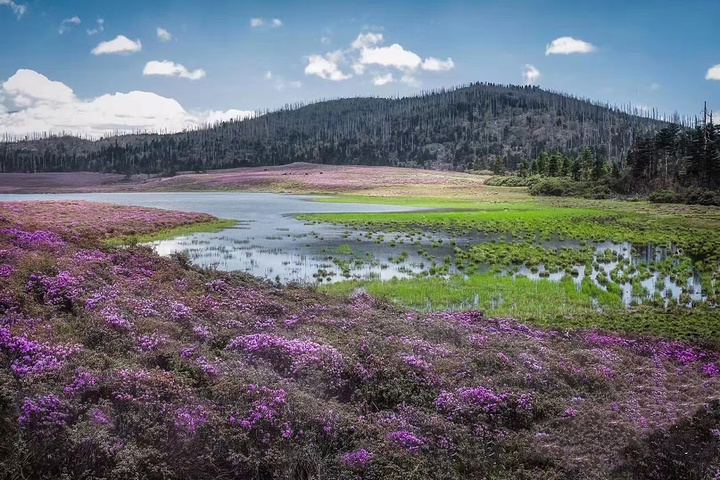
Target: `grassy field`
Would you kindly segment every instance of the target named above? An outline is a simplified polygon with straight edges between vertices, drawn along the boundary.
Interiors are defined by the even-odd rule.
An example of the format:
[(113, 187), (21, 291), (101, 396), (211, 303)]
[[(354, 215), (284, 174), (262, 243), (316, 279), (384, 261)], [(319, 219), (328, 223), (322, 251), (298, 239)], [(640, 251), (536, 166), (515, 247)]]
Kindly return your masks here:
[[(392, 232), (402, 234), (407, 244), (419, 238), (472, 238), (479, 235), (496, 235), (497, 240), (456, 249), (452, 259), (427, 258), (437, 264), (431, 274), (405, 279), (341, 282), (320, 287), (327, 292), (344, 295), (361, 288), (371, 294), (403, 306), (425, 310), (460, 309), (479, 309), (496, 316), (507, 316), (536, 324), (568, 328), (595, 327), (670, 337), (712, 340), (718, 338), (720, 322), (716, 321), (720, 254), (720, 208), (574, 199), (534, 198), (519, 189), (496, 187), (485, 191), (486, 196), (404, 197), (353, 195), (320, 198), (319, 201), (383, 203), (449, 209), (444, 211), (402, 213), (305, 215), (300, 218), (310, 222), (329, 222), (382, 238)], [(595, 252), (594, 245), (608, 241), (618, 243), (627, 242), (634, 247), (656, 246), (668, 251), (667, 258), (638, 264), (613, 252)], [(641, 281), (656, 278), (661, 286), (667, 281), (677, 282), (683, 291), (677, 300), (668, 302), (657, 293), (647, 292)], [(521, 275), (512, 275), (521, 267), (562, 274), (559, 281), (529, 279)], [(683, 286), (684, 279), (697, 275), (705, 297), (703, 301), (689, 302), (692, 288)], [(595, 283), (586, 277), (580, 282), (573, 281), (579, 269), (603, 271), (606, 264), (612, 264), (615, 270), (600, 274)], [(646, 297), (642, 304), (624, 305), (620, 287), (624, 284), (632, 285), (634, 295)], [(576, 248), (553, 248), (548, 243), (575, 241)], [(461, 274), (449, 274), (453, 265)]]

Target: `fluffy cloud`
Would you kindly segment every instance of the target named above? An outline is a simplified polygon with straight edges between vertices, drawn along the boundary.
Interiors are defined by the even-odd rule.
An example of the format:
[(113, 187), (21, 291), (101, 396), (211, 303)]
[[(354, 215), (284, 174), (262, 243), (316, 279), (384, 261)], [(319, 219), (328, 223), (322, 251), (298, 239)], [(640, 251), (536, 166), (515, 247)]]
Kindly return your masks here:
[(328, 52), (325, 56), (319, 55), (310, 55), (308, 58), (308, 64), (304, 71), (306, 75), (316, 75), (324, 79), (334, 81), (341, 81), (349, 78), (353, 75), (343, 73), (340, 69), (338, 64), (341, 58), (341, 54), (338, 52)]
[[(19, 136), (37, 132), (80, 134), (94, 136), (141, 131), (165, 131), (174, 132), (234, 118), (245, 118), (254, 113), (240, 110), (188, 112), (175, 100), (147, 92), (137, 91), (126, 93), (106, 94), (96, 98), (85, 100), (77, 98), (71, 88), (60, 82), (55, 82), (32, 70), (18, 70), (16, 74), (0, 85), (0, 99), (7, 107), (0, 106), (0, 132)], [(15, 113), (1, 113), (9, 110)]]
[(422, 61), (420, 57), (413, 52), (406, 50), (399, 44), (394, 44), (388, 47), (383, 47), (369, 48), (365, 47), (361, 49), (361, 53), (360, 64), (365, 65), (378, 65), (388, 67), (394, 67), (400, 69), (405, 69), (414, 70), (418, 68), (422, 65)]
[(96, 28), (91, 29), (87, 29), (87, 34), (90, 35), (94, 35), (98, 33), (100, 33), (104, 31), (104, 19), (100, 18), (97, 20), (97, 24)]
[(377, 86), (380, 86), (388, 84), (394, 82), (394, 78), (392, 74), (388, 73), (384, 75), (376, 75), (373, 79), (373, 84)]
[(422, 66), (422, 70), (435, 71), (445, 71), (450, 70), (454, 68), (454, 64), (453, 59), (449, 58), (445, 61), (431, 57), (429, 57), (423, 61)]
[(141, 51), (142, 47), (141, 40), (133, 41), (122, 35), (118, 35), (114, 40), (102, 42), (95, 47), (91, 52), (93, 55), (112, 54), (127, 54)]
[(74, 16), (67, 19), (62, 20), (60, 27), (58, 29), (58, 33), (61, 35), (75, 26), (81, 24), (81, 20), (78, 16)]
[(279, 27), (283, 25), (283, 22), (279, 19), (276, 18), (272, 19), (272, 26), (275, 27)]
[(251, 28), (252, 27), (258, 27), (263, 25), (263, 20), (260, 18), (252, 18), (250, 21)]
[(705, 77), (708, 80), (716, 80), (720, 81), (720, 64), (718, 64), (708, 70)]
[(163, 42), (167, 42), (171, 40), (172, 39), (172, 35), (171, 34), (168, 30), (158, 27), (157, 27), (156, 31), (158, 39)]
[(554, 40), (546, 46), (546, 55), (557, 54), (591, 53), (596, 50), (596, 47), (590, 43), (571, 37), (561, 37)]
[(18, 4), (11, 0), (0, 0), (0, 5), (9, 6), (17, 17), (20, 18), (25, 14), (27, 10), (27, 6), (23, 4)]
[(384, 37), (381, 33), (376, 33), (368, 32), (366, 33), (360, 33), (356, 39), (352, 43), (350, 48), (358, 50), (365, 48), (369, 48), (382, 42)]
[(197, 69), (193, 71), (189, 71), (187, 68), (180, 64), (165, 60), (166, 61), (151, 61), (146, 64), (143, 71), (143, 75), (148, 76), (167, 76), (184, 78), (192, 80), (200, 80), (206, 76), (206, 72), (202, 69)]
[(537, 84), (539, 79), (541, 75), (538, 69), (532, 65), (526, 64), (524, 70), (522, 74), (523, 80), (525, 84), (530, 85)]
[(342, 73), (342, 66), (349, 66), (355, 75), (360, 76), (368, 72), (373, 76), (373, 84), (380, 86), (395, 81), (391, 69), (398, 71), (401, 75), (400, 81), (412, 86), (420, 86), (420, 81), (415, 74), (421, 70), (430, 71), (445, 71), (453, 69), (455, 65), (451, 58), (443, 60), (432, 57), (428, 57), (424, 60), (417, 54), (396, 43), (389, 46), (382, 46), (385, 37), (380, 33), (366, 32), (360, 34), (350, 45), (348, 50), (328, 53), (324, 56), (316, 54), (308, 56), (308, 64), (305, 70), (306, 75), (317, 75), (325, 79), (338, 81), (350, 78), (351, 74)]

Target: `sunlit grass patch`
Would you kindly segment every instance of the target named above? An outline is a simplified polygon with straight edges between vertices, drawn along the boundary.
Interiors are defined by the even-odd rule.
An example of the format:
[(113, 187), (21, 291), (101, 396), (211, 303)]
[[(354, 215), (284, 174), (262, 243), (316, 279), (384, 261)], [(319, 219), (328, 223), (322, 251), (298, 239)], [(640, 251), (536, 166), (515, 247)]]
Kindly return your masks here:
[(212, 221), (180, 226), (159, 231), (151, 234), (131, 235), (110, 238), (105, 240), (104, 243), (111, 246), (129, 244), (147, 243), (157, 241), (166, 240), (185, 235), (201, 232), (210, 232), (208, 233), (219, 232), (231, 228), (238, 223), (236, 220), (214, 220)]

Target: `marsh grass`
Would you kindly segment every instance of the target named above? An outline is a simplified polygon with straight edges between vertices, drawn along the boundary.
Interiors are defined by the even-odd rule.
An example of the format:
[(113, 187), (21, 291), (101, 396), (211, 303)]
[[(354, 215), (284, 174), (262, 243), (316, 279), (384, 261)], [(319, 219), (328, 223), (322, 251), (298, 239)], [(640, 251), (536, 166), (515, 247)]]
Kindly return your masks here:
[(104, 240), (104, 243), (109, 246), (128, 245), (154, 242), (155, 241), (167, 240), (194, 233), (205, 232), (212, 233), (219, 232), (234, 227), (238, 222), (234, 220), (220, 220), (198, 223), (166, 229), (151, 234), (133, 235), (115, 237)]

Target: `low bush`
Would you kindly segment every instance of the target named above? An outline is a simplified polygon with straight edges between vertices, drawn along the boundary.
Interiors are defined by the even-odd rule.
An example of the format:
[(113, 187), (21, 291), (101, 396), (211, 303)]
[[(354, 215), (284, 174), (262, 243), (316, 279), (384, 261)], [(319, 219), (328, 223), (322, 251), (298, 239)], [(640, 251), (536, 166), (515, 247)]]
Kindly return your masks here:
[(585, 182), (577, 181), (567, 178), (558, 178), (551, 177), (542, 179), (530, 187), (530, 194), (537, 196), (551, 196), (574, 197), (597, 199), (603, 199), (611, 197), (613, 192), (608, 184), (604, 182)]
[(529, 187), (542, 180), (542, 177), (538, 175), (527, 177), (522, 177), (513, 175), (511, 176), (493, 176), (485, 181), (485, 185), (492, 186), (521, 187)]
[(654, 192), (649, 195), (648, 200), (654, 203), (682, 203), (681, 197), (677, 192), (671, 189), (662, 189)]

